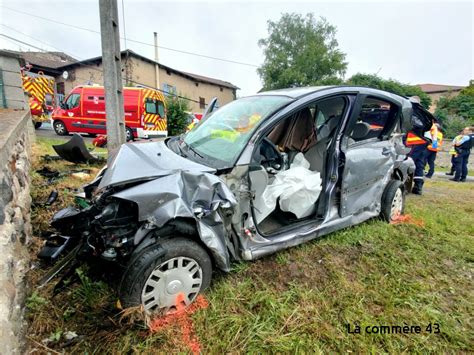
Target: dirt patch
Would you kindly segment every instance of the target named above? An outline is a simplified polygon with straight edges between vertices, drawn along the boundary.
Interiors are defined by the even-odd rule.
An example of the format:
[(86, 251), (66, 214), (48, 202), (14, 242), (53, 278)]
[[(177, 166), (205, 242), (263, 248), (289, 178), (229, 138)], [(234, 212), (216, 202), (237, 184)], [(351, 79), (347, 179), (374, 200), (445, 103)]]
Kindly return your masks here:
[(334, 274), (343, 271), (349, 281), (355, 281), (356, 276), (352, 269), (353, 264), (358, 262), (362, 254), (369, 251), (370, 247), (361, 245), (342, 248), (338, 249), (328, 246), (322, 246), (316, 244), (294, 249), (291, 253), (287, 252), (283, 252), (284, 262), (280, 261), (281, 256), (277, 255), (264, 258), (253, 262), (249, 268), (239, 275), (238, 277), (249, 278), (275, 290), (282, 292), (287, 290), (294, 284), (306, 286), (309, 288), (325, 288), (330, 282)]

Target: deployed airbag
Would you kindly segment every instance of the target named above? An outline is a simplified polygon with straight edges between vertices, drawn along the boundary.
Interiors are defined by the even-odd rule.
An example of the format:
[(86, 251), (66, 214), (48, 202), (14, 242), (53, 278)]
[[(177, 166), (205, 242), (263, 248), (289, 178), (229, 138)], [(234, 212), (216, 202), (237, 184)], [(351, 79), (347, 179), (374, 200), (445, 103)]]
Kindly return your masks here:
[(313, 212), (315, 204), (321, 191), (321, 182), (320, 173), (309, 170), (310, 164), (304, 157), (303, 153), (298, 153), (295, 157), (289, 169), (275, 175), (275, 179), (271, 184), (267, 186), (262, 195), (254, 204), (257, 223), (263, 221), (271, 212), (275, 210), (277, 201), (279, 198), (279, 205), (281, 210), (295, 214), (297, 218), (303, 218), (308, 216)]

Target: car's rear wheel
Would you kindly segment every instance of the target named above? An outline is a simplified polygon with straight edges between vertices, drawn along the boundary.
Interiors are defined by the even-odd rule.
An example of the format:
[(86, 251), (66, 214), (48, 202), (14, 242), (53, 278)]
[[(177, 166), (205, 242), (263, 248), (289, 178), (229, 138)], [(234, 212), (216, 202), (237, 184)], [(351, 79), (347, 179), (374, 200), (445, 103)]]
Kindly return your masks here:
[(34, 127), (35, 129), (39, 129), (42, 125), (42, 122), (34, 122)]
[(138, 256), (132, 259), (123, 276), (119, 291), (121, 302), (124, 307), (143, 305), (145, 312), (149, 314), (157, 312), (166, 312), (176, 310), (179, 304), (190, 305), (202, 291), (209, 286), (212, 274), (212, 265), (209, 255), (197, 242), (184, 238), (179, 237), (165, 240), (161, 243), (147, 248)]
[(405, 191), (404, 186), (402, 182), (397, 180), (392, 180), (387, 186), (382, 197), (381, 213), (381, 217), (388, 222), (391, 222), (397, 219), (404, 213), (405, 203)]
[(68, 134), (68, 131), (65, 125), (62, 121), (58, 120), (57, 120), (53, 122), (53, 128), (57, 135), (63, 136)]

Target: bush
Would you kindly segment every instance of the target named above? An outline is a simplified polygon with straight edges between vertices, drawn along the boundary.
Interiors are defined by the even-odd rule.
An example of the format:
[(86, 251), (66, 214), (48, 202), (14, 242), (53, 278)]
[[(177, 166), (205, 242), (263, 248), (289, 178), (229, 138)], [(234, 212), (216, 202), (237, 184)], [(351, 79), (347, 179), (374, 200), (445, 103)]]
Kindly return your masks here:
[(435, 113), (435, 116), (441, 121), (443, 129), (445, 130), (445, 135), (450, 138), (455, 137), (465, 126), (474, 126), (474, 88), (472, 84), (470, 86), (462, 90), (458, 96), (452, 97), (443, 97), (439, 99)]
[(188, 123), (188, 112), (190, 111), (189, 100), (175, 96), (168, 96), (166, 102), (167, 114), (168, 136), (175, 136), (180, 134), (184, 132)]
[(404, 84), (393, 79), (384, 79), (374, 74), (367, 74), (357, 73), (347, 80), (347, 84), (351, 85), (362, 86), (383, 90), (396, 94), (409, 97), (412, 96), (416, 96), (420, 97), (421, 104), (428, 109), (431, 104), (431, 98), (425, 93), (417, 86), (412, 85)]

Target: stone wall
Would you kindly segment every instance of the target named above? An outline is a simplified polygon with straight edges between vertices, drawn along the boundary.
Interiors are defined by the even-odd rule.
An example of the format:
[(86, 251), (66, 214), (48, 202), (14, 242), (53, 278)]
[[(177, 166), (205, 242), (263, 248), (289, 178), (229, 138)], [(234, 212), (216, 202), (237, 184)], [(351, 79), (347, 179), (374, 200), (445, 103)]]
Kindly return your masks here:
[(20, 353), (24, 296), (24, 276), (27, 270), (29, 258), (26, 246), (29, 242), (31, 237), (30, 210), (31, 201), (30, 192), (30, 136), (33, 131), (31, 117), (29, 111), (7, 110), (0, 109), (0, 354)]

